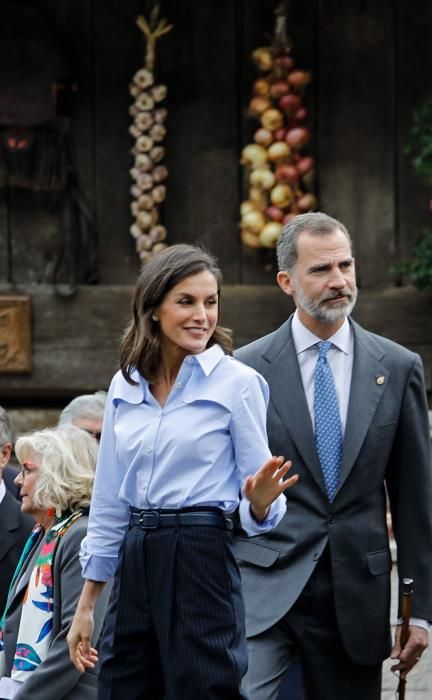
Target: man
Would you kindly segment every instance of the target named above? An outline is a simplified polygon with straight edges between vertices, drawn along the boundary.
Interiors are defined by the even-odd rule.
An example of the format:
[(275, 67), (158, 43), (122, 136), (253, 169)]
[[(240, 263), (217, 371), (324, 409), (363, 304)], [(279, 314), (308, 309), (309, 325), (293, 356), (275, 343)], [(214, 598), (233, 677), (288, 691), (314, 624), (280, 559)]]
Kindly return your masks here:
[(84, 430), (94, 437), (99, 443), (101, 434), (105, 406), (107, 394), (105, 391), (98, 391), (93, 394), (80, 395), (74, 398), (63, 410), (60, 415), (58, 425), (72, 424)]
[(4, 486), (18, 501), (20, 489), (14, 482), (15, 479), (19, 472), (19, 470), (11, 465), (9, 463), (12, 453), (14, 439), (12, 425), (6, 412), (0, 405), (0, 467), (2, 470)]
[(396, 661), (394, 668), (406, 675), (419, 659), (428, 642), (428, 621), (432, 620), (432, 478), (427, 408), (421, 362), (417, 355), (388, 340), (366, 331), (349, 318), (357, 297), (354, 261), (348, 232), (343, 224), (320, 212), (297, 216), (284, 227), (278, 246), (278, 282), (283, 292), (293, 297), (297, 307), (295, 314), (273, 333), (239, 350), (236, 357), (259, 371), (270, 384), (268, 430), (271, 452), (293, 460), (293, 470), (300, 475), (299, 483), (289, 492), (287, 515), (269, 535), (237, 539), (236, 552), (241, 568), (247, 614), (249, 670), (244, 684), (251, 700), (275, 700), (282, 677), (297, 651), (302, 667), (306, 700), (378, 700), (381, 696), (381, 667), (391, 648), (389, 619), (391, 558), (386, 523), (386, 489), (389, 496), (398, 551), (398, 576), (414, 578), (415, 589), (408, 643), (401, 653), (399, 625), (391, 655)]
[(23, 548), (26, 541), (35, 523), (33, 518), (21, 512), (21, 505), (6, 488), (3, 478), (3, 471), (10, 459), (13, 443), (13, 431), (8, 417), (5, 410), (0, 406), (0, 608), (2, 612), (5, 606), (10, 583)]

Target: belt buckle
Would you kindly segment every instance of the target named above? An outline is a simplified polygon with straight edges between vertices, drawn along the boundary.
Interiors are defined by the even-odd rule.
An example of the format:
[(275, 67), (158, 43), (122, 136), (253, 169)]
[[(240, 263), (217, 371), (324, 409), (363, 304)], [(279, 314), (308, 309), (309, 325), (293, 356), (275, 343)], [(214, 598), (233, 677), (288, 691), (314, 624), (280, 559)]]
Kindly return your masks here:
[(160, 513), (156, 510), (152, 510), (148, 511), (141, 511), (139, 518), (139, 524), (144, 526), (144, 520), (147, 520), (152, 517), (154, 518), (154, 524), (145, 524), (145, 529), (158, 529), (160, 525)]

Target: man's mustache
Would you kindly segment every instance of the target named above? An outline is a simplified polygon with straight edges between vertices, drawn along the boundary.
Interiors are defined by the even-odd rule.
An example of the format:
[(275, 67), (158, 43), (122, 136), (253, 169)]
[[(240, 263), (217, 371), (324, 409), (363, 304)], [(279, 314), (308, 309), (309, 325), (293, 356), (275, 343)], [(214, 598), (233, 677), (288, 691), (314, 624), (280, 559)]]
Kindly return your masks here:
[(322, 303), (329, 300), (338, 299), (342, 297), (347, 297), (348, 299), (352, 299), (352, 293), (348, 291), (347, 292), (339, 291), (325, 297), (320, 300), (320, 303)]

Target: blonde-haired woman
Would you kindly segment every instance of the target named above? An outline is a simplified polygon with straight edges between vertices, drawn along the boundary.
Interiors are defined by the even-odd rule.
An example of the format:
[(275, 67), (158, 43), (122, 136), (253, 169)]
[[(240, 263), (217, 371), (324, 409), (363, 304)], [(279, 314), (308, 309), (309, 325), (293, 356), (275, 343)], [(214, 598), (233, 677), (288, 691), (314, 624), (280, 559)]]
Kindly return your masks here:
[[(84, 431), (72, 426), (67, 426), (36, 432), (18, 439), (15, 450), (22, 467), (15, 481), (20, 487), (22, 499), (22, 510), (32, 515), (37, 523), (25, 547), (10, 587), (6, 608), (0, 623), (0, 699), (31, 700), (42, 697), (46, 700), (90, 700), (96, 698), (97, 677), (93, 670), (80, 676), (70, 661), (66, 637), (83, 585), (78, 555), (81, 542), (87, 531), (87, 516), (91, 498), (98, 447), (96, 441)], [(107, 593), (99, 602), (93, 643), (97, 644), (104, 617)]]

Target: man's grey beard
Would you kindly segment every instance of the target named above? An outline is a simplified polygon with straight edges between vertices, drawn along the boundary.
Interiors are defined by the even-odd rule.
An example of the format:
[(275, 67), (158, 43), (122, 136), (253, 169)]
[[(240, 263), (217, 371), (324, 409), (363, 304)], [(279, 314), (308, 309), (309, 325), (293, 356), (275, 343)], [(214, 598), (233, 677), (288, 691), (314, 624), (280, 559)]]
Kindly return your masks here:
[[(311, 299), (304, 291), (302, 287), (297, 280), (292, 280), (295, 291), (295, 300), (297, 305), (305, 310), (310, 316), (319, 321), (330, 324), (343, 320), (350, 315), (355, 305), (357, 298), (357, 288), (352, 289), (349, 294), (343, 293), (346, 296), (351, 298), (350, 303), (341, 302), (339, 306), (332, 305), (330, 309), (323, 304), (323, 301), (333, 298), (328, 294), (321, 297), (317, 300)], [(333, 297), (339, 296), (342, 292), (336, 292)]]

